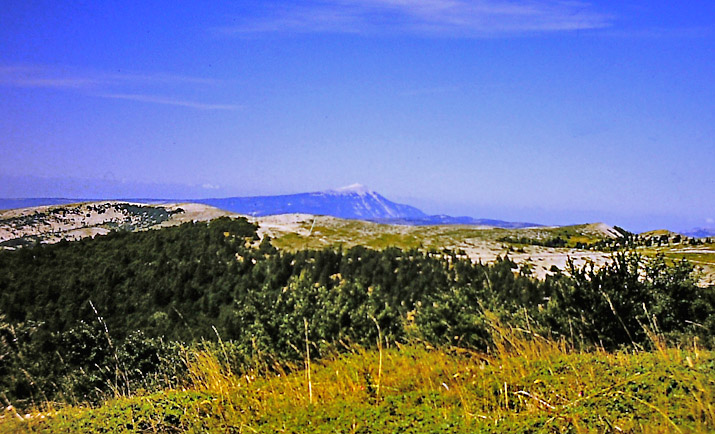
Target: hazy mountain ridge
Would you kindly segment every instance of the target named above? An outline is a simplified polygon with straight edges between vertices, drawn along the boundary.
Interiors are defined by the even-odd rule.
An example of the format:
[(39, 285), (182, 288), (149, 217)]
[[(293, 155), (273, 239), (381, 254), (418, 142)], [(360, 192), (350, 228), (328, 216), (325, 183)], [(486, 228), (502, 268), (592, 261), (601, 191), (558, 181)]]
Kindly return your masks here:
[(420, 218), (375, 219), (370, 220), (380, 223), (417, 226), (434, 225), (458, 225), (481, 226), (495, 227), (508, 229), (512, 229), (534, 227), (539, 227), (544, 225), (525, 222), (514, 222), (492, 219), (477, 219), (467, 216), (431, 215)]
[(4, 198), (0, 200), (0, 210), (10, 210), (44, 206), (61, 205), (92, 201), (88, 199), (53, 198)]
[(695, 228), (689, 231), (683, 232), (682, 234), (687, 236), (699, 238), (715, 237), (715, 228), (706, 228), (703, 227), (699, 228)]

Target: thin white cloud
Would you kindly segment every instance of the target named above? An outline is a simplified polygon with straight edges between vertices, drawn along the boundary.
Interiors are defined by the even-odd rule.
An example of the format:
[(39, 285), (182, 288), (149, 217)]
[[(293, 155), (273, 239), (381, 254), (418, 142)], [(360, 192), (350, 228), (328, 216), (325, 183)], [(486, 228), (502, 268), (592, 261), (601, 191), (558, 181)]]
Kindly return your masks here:
[(17, 78), (5, 79), (0, 79), (0, 84), (9, 85), (15, 87), (42, 88), (73, 88), (78, 89), (98, 86), (99, 82), (95, 80), (84, 78), (29, 78), (15, 77)]
[(150, 103), (185, 107), (203, 110), (236, 110), (241, 107), (237, 105), (227, 104), (215, 104), (184, 100), (152, 95), (132, 94), (99, 94), (98, 96), (105, 98), (129, 100), (134, 101)]
[(111, 81), (150, 84), (186, 84), (209, 85), (217, 85), (222, 83), (222, 81), (216, 79), (172, 74), (162, 73), (145, 74), (133, 73), (120, 73), (106, 74), (106, 78)]
[(163, 73), (109, 72), (93, 71), (78, 71), (74, 69), (59, 67), (16, 65), (0, 66), (0, 85), (20, 87), (91, 88), (102, 86), (112, 86), (133, 85), (137, 86), (154, 85), (180, 85), (184, 84), (207, 85), (218, 85), (222, 81), (214, 79)]
[(58, 71), (51, 71), (42, 67), (19, 65), (6, 65), (0, 67), (0, 85), (14, 87), (43, 88), (72, 88), (76, 89), (94, 87), (102, 83), (104, 80), (98, 77), (71, 75)]
[(241, 107), (237, 105), (200, 102), (185, 99), (178, 96), (157, 96), (152, 94), (157, 87), (168, 88), (169, 92), (176, 93), (199, 86), (218, 86), (223, 82), (216, 79), (161, 73), (111, 72), (81, 71), (71, 68), (19, 65), (0, 65), (0, 86), (27, 88), (45, 88), (75, 91), (86, 95), (106, 98), (130, 100), (148, 103), (178, 106), (203, 110), (235, 110)]
[(406, 33), (433, 36), (462, 37), (490, 37), (540, 32), (549, 32), (603, 28), (610, 25), (613, 17), (599, 12), (589, 3), (578, 1), (538, 0), (335, 0), (331, 1), (314, 1), (278, 6), (273, 5), (265, 8), (260, 15), (254, 15), (235, 24), (217, 29), (221, 33), (243, 35), (280, 32), (381, 34), (386, 33)]

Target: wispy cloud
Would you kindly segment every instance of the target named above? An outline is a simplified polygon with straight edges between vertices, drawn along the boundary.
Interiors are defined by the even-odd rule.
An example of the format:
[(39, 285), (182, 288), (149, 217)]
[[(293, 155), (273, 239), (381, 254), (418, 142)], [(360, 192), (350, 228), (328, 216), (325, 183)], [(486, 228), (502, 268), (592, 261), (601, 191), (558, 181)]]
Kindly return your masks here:
[(611, 16), (599, 12), (589, 3), (579, 1), (539, 0), (340, 0), (326, 1), (315, 0), (278, 6), (270, 3), (259, 13), (230, 26), (219, 27), (217, 31), (224, 34), (245, 35), (277, 32), (382, 34), (387, 33), (406, 33), (433, 36), (460, 37), (490, 37), (539, 32), (550, 32), (589, 29), (608, 27), (612, 20)]
[(15, 87), (42, 88), (62, 88), (83, 89), (95, 87), (102, 84), (106, 84), (107, 80), (100, 76), (85, 76), (69, 74), (63, 71), (52, 71), (42, 67), (19, 65), (0, 66), (0, 85)]
[(113, 99), (119, 99), (167, 105), (186, 107), (203, 110), (235, 110), (241, 107), (237, 105), (227, 104), (209, 104), (200, 102), (190, 101), (159, 96), (136, 94), (99, 94), (96, 96)]
[(118, 73), (106, 74), (106, 79), (117, 82), (119, 82), (153, 84), (167, 84), (171, 85), (184, 84), (209, 85), (217, 85), (222, 83), (221, 80), (210, 78), (197, 77), (173, 74), (162, 73), (142, 74), (129, 72), (131, 73)]
[(189, 87), (221, 85), (222, 81), (215, 79), (163, 73), (112, 72), (80, 71), (73, 68), (64, 68), (41, 66), (15, 65), (0, 66), (0, 86), (27, 88), (46, 88), (76, 91), (87, 95), (107, 98), (131, 100), (141, 102), (177, 106), (205, 110), (235, 110), (240, 106), (232, 104), (222, 104), (192, 101), (177, 96), (158, 96), (154, 94), (157, 87), (166, 88), (172, 93), (179, 93)]
[(75, 68), (26, 65), (5, 65), (0, 67), (0, 84), (21, 87), (89, 88), (100, 86), (124, 85), (128, 84), (135, 85), (156, 85), (160, 84), (167, 85), (193, 84), (200, 85), (216, 85), (222, 82), (216, 79), (164, 73), (112, 72), (94, 71), (79, 71)]

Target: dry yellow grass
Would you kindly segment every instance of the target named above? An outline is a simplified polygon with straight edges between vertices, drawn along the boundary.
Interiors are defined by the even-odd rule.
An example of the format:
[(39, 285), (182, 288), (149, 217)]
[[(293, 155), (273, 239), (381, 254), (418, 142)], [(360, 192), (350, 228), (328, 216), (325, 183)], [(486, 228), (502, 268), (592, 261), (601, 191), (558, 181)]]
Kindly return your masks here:
[(574, 351), (565, 341), (547, 340), (525, 330), (494, 326), (495, 349), (487, 354), (453, 348), (440, 349), (417, 343), (405, 346), (394, 344), (381, 350), (355, 349), (312, 364), (310, 381), (303, 365), (270, 364), (237, 373), (226, 367), (222, 351), (193, 351), (186, 355), (189, 377), (183, 387), (148, 395), (113, 399), (96, 409), (70, 407), (22, 422), (8, 418), (0, 426), (0, 432), (99, 432), (110, 424), (110, 432), (498, 432), (644, 432), (712, 432), (715, 428), (715, 360), (712, 353), (696, 346), (679, 349), (659, 345), (657, 351), (591, 352)]

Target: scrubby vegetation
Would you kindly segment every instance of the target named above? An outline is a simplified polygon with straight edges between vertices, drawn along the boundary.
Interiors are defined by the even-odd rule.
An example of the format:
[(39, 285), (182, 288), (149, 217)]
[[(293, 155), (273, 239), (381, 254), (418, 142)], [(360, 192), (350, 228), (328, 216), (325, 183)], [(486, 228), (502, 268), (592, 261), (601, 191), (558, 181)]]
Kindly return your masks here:
[(513, 237), (507, 236), (496, 239), (497, 241), (504, 242), (512, 244), (535, 245), (547, 247), (565, 247), (568, 243), (566, 239), (564, 239), (559, 236), (554, 238), (550, 238), (545, 240), (536, 239), (525, 237)]
[[(187, 224), (155, 231), (119, 232), (93, 239), (0, 252), (0, 397), (18, 409), (44, 408), (48, 403), (98, 403), (107, 397), (122, 397), (97, 410), (64, 410), (51, 420), (77, 429), (93, 427), (93, 418), (132, 419), (123, 430), (149, 431), (166, 423), (165, 432), (204, 424), (241, 424), (270, 432), (287, 423), (292, 431), (306, 431), (309, 423), (325, 422), (324, 429), (349, 431), (348, 418), (364, 422), (375, 415), (415, 431), (466, 431), (473, 427), (496, 432), (500, 420), (516, 431), (557, 426), (606, 427), (617, 422), (633, 429), (650, 424), (634, 416), (648, 408), (670, 406), (662, 395), (660, 381), (677, 384), (663, 396), (693, 396), (704, 402), (692, 419), (685, 418), (689, 407), (674, 399), (675, 416), (665, 415), (660, 422), (672, 421), (699, 429), (712, 424), (712, 348), (715, 336), (715, 288), (699, 288), (688, 261), (668, 262), (663, 257), (645, 259), (635, 254), (615, 254), (613, 264), (600, 269), (572, 267), (540, 281), (505, 257), (490, 266), (474, 262), (453, 251), (347, 249), (277, 251), (268, 239), (257, 240), (256, 227), (243, 219)], [(353, 369), (344, 368), (356, 395), (322, 392), (316, 385), (314, 403), (297, 406), (306, 388), (291, 386), (302, 374), (290, 366), (296, 362), (319, 363), (316, 384), (327, 382), (331, 371), (348, 359)], [(386, 359), (424, 367), (405, 368), (405, 379), (357, 367), (359, 356), (339, 356), (356, 348), (378, 348), (362, 355), (368, 360), (386, 351)], [(454, 364), (451, 381), (446, 371), (411, 375), (409, 370)], [(602, 414), (587, 415), (603, 399), (612, 399), (619, 404)], [(487, 377), (475, 377), (473, 385), (453, 380), (473, 372), (466, 369), (491, 372)], [(573, 371), (567, 382), (580, 380), (582, 396), (561, 382), (561, 374)], [(694, 377), (701, 385), (680, 391), (682, 380)], [(197, 363), (219, 377), (205, 380)], [(266, 400), (282, 400), (282, 405), (255, 407)], [(294, 387), (296, 394), (275, 394), (282, 387)], [(693, 352), (664, 349), (663, 341)], [(535, 348), (552, 349), (520, 359)], [(638, 355), (603, 352), (628, 349)], [(665, 368), (653, 361), (671, 360)]]

